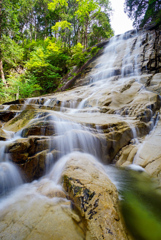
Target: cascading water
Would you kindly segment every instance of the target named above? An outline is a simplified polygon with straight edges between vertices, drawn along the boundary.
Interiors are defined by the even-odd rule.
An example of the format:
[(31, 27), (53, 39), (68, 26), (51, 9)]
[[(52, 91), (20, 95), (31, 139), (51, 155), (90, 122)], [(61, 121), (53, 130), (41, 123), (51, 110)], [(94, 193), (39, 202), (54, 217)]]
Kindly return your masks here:
[[(0, 179), (0, 192), (3, 194), (21, 184), (22, 180), (15, 165), (7, 160), (6, 148), (9, 143), (14, 142), (18, 139), (25, 138), (29, 126), (34, 130), (38, 125), (43, 127), (38, 135), (36, 140), (40, 141), (40, 135), (44, 137), (44, 142), (49, 146), (42, 148), (46, 153), (44, 176), (41, 180), (28, 184), (24, 184), (16, 194), (20, 199), (20, 191), (23, 191), (23, 197), (25, 197), (25, 189), (30, 187), (32, 192), (38, 189), (43, 182), (52, 182), (50, 190), (56, 188), (63, 190), (59, 184), (59, 179), (67, 161), (73, 157), (88, 156), (89, 161), (93, 161), (97, 164), (102, 166), (107, 174), (117, 186), (118, 178), (118, 172), (115, 168), (102, 165), (100, 162), (106, 163), (111, 162), (122, 147), (128, 145), (133, 138), (138, 145), (139, 128), (139, 122), (135, 116), (143, 116), (138, 111), (140, 99), (144, 99), (148, 94), (140, 82), (140, 66), (138, 66), (139, 47), (142, 41), (142, 37), (130, 32), (124, 35), (113, 37), (106, 46), (103, 53), (98, 59), (88, 76), (89, 80), (88, 85), (77, 87), (76, 89), (49, 97), (28, 99), (21, 109), (27, 111), (27, 105), (32, 105), (36, 110), (36, 116), (28, 122), (28, 125), (24, 127), (10, 138), (1, 146)], [(127, 141), (122, 138), (123, 134), (118, 131), (122, 123), (125, 129)], [(152, 109), (150, 116), (145, 122), (150, 122), (154, 115)], [(131, 95), (135, 95), (137, 100), (130, 100)], [(29, 136), (29, 142), (32, 142), (32, 130)], [(10, 108), (5, 105), (5, 110)], [(129, 103), (133, 104), (130, 109)], [(132, 85), (134, 90), (130, 89)], [(47, 129), (50, 123), (50, 129)], [(51, 133), (47, 135), (47, 131)]]
[[(99, 106), (99, 102), (104, 90), (109, 88), (112, 94), (112, 99), (114, 95), (115, 97), (115, 92), (117, 92), (117, 87), (124, 84), (129, 82), (134, 75), (138, 74), (138, 70), (136, 70), (137, 55), (131, 55), (131, 48), (133, 47), (134, 51), (140, 43), (138, 36), (134, 34), (134, 35), (131, 39), (130, 34), (126, 33), (125, 35), (117, 36), (112, 38), (109, 42), (102, 55), (99, 59), (95, 67), (89, 76), (90, 78), (90, 86), (86, 86), (83, 91), (78, 92), (78, 96), (82, 101), (73, 100), (66, 102), (62, 101), (60, 109), (61, 113), (60, 116), (52, 115), (51, 119), (52, 119), (55, 131), (55, 136), (50, 140), (51, 150), (53, 145), (55, 146), (58, 152), (55, 160), (50, 151), (47, 155), (47, 173), (54, 162), (58, 159), (62, 157), (67, 154), (77, 151), (88, 153), (93, 155), (101, 160), (105, 158), (105, 154), (102, 149), (104, 144), (105, 139), (102, 136), (102, 142), (98, 138), (95, 133), (97, 133), (97, 123), (95, 130), (91, 128), (91, 130), (85, 126), (79, 123), (70, 121), (69, 116), (76, 114), (86, 109), (87, 108), (91, 108), (87, 111), (89, 112), (96, 107), (96, 112)], [(40, 100), (39, 102), (43, 101), (42, 102), (44, 107), (51, 106), (56, 103), (54, 99), (45, 99), (44, 101)], [(22, 110), (26, 109), (25, 105), (31, 104), (33, 100), (31, 99), (27, 99)], [(133, 126), (132, 130), (134, 138), (136, 138), (136, 132)], [(93, 100), (90, 102), (91, 98)]]

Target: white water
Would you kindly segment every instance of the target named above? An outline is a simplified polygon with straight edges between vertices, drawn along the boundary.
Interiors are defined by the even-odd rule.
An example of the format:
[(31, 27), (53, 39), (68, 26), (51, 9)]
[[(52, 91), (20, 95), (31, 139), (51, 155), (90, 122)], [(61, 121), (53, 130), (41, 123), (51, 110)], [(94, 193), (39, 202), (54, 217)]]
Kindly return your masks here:
[[(89, 154), (96, 158), (98, 162), (106, 157), (103, 150), (103, 146), (105, 145), (105, 139), (99, 140), (96, 135), (100, 132), (99, 126), (95, 125), (95, 130), (76, 122), (70, 121), (70, 116), (75, 117), (81, 111), (88, 111), (89, 114), (88, 106), (93, 111), (97, 111), (99, 105), (99, 101), (102, 96), (102, 93), (105, 94), (107, 89), (111, 91), (113, 103), (115, 103), (115, 95), (118, 94), (117, 87), (125, 84), (135, 78), (137, 82), (139, 78), (139, 68), (137, 68), (137, 58), (138, 54), (137, 49), (141, 41), (136, 34), (131, 38), (127, 39), (125, 44), (124, 38), (128, 36), (113, 37), (103, 52), (105, 53), (100, 57), (96, 66), (92, 71), (89, 76), (91, 80), (90, 85), (83, 87), (84, 90), (76, 93), (80, 96), (78, 103), (76, 100), (69, 102), (61, 102), (60, 107), (60, 114), (54, 112), (49, 120), (52, 120), (56, 135), (51, 137), (51, 149), (54, 145), (58, 151), (56, 159), (50, 152), (47, 154), (46, 165), (46, 177), (40, 181), (52, 182), (54, 187), (61, 188), (58, 181), (67, 161), (72, 157), (72, 154), (79, 156), (79, 154)], [(4, 185), (4, 189), (7, 189), (8, 185), (12, 181), (8, 175), (12, 175), (16, 180), (18, 185), (20, 185), (21, 180), (16, 179), (18, 175), (17, 170), (13, 164), (6, 161), (4, 152), (4, 148), (2, 145), (1, 152), (2, 169), (6, 168), (10, 169), (6, 173), (1, 181)], [(37, 187), (36, 182), (20, 187), (15, 194), (15, 199), (17, 195), (20, 198), (20, 193), (25, 191), (29, 188), (32, 193)], [(104, 167), (106, 172), (111, 178), (114, 183), (117, 175), (116, 170), (112, 171), (112, 167)], [(48, 106), (53, 107), (55, 103), (55, 99), (49, 99), (44, 100), (43, 107)], [(135, 49), (136, 55), (131, 55), (131, 42), (135, 42)], [(131, 124), (131, 128), (133, 133), (133, 137), (138, 143), (136, 130)], [(89, 100), (94, 98), (92, 108), (89, 104)], [(32, 102), (31, 98), (25, 102), (28, 104)], [(124, 56), (123, 59), (119, 59), (118, 56)], [(12, 167), (12, 174), (8, 174)], [(19, 134), (14, 136), (20, 138)], [(12, 139), (9, 141), (14, 141), (17, 139)], [(15, 183), (13, 183), (13, 187), (15, 187)], [(93, 118), (92, 113), (90, 118)], [(117, 76), (117, 82), (115, 79)]]

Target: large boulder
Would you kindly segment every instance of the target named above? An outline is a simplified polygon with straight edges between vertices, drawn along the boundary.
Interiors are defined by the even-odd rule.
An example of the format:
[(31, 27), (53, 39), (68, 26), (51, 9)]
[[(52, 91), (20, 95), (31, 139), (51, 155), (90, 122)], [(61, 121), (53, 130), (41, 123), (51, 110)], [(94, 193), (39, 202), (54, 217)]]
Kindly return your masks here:
[(7, 201), (1, 202), (0, 213), (0, 239), (5, 240), (24, 240), (22, 239), (31, 240), (37, 239), (46, 240), (81, 240), (85, 239), (84, 229), (84, 225), (80, 224), (81, 220), (79, 216), (72, 210), (70, 201), (66, 200), (66, 195), (59, 186), (55, 186), (53, 182), (48, 179), (44, 179), (37, 183), (33, 183), (30, 187), (27, 185), (22, 188), (20, 192), (16, 192), (14, 196)]
[(90, 155), (84, 154), (80, 154), (76, 153), (69, 156), (69, 159), (62, 174), (61, 180), (64, 188), (68, 194), (70, 200), (72, 200), (74, 207), (86, 223), (86, 239), (99, 239), (97, 240), (105, 239), (112, 240), (125, 239), (129, 239), (126, 233), (126, 229), (125, 228), (119, 212), (118, 199), (118, 194), (116, 188), (108, 178), (100, 164)]

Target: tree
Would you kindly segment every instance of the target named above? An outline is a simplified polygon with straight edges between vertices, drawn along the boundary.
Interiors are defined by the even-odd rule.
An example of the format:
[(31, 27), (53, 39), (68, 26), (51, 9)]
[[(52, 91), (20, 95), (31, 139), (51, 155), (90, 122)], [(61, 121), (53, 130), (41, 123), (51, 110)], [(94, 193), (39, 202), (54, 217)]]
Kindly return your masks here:
[(135, 0), (126, 0), (124, 5), (125, 7), (124, 9), (128, 16), (129, 17), (133, 20), (133, 25), (136, 27), (141, 27), (146, 26), (150, 24), (159, 25), (161, 22), (161, 0), (141, 0), (143, 1)]
[[(6, 96), (6, 100), (10, 98), (14, 98), (17, 91), (21, 90), (22, 94), (21, 97), (38, 94), (38, 90), (42, 93), (47, 93), (54, 90), (60, 83), (60, 79), (69, 72), (74, 65), (81, 66), (92, 56), (97, 52), (98, 48), (91, 48), (86, 51), (84, 50), (100, 41), (104, 38), (108, 38), (112, 36), (113, 32), (111, 28), (109, 15), (111, 10), (109, 4), (109, 0), (0, 0), (0, 79), (0, 85), (4, 88), (0, 90), (0, 95)], [(33, 90), (37, 88), (37, 93)], [(23, 84), (25, 89), (22, 88)]]
[[(113, 32), (111, 28), (109, 15), (111, 10), (109, 4), (109, 0), (74, 0), (52, 0), (48, 5), (49, 9), (54, 12), (57, 12), (58, 16), (58, 20), (52, 28), (54, 30), (55, 36), (60, 39), (64, 42), (68, 43), (68, 46), (77, 45), (78, 41), (87, 48), (90, 44), (90, 38), (92, 31), (98, 26), (99, 28), (103, 24), (101, 31), (98, 38), (95, 38), (95, 43), (101, 39), (101, 33), (103, 37), (109, 37), (113, 35)], [(103, 31), (104, 28), (105, 34)]]
[[(8, 35), (8, 36), (13, 38), (15, 36), (17, 29), (17, 23), (18, 25), (17, 19), (18, 5), (16, 1), (14, 0), (11, 1), (7, 0), (0, 0), (0, 44), (2, 45), (3, 43), (4, 38), (3, 37), (4, 34)], [(3, 55), (5, 51), (1, 45), (0, 54), (0, 76), (4, 85), (7, 87), (7, 83), (5, 79), (5, 76), (3, 68)], [(6, 51), (7, 49), (8, 45), (7, 47), (6, 45)], [(3, 18), (3, 22), (2, 20)]]

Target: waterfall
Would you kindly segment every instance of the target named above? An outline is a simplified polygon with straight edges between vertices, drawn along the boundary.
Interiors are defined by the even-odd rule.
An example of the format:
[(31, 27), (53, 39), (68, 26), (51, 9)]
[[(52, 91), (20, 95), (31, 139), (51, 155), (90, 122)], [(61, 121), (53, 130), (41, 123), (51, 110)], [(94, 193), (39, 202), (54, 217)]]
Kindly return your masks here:
[[(149, 92), (145, 87), (144, 81), (151, 78), (147, 73), (145, 77), (141, 72), (140, 60), (144, 60), (141, 54), (142, 45), (144, 41), (145, 35), (133, 31), (122, 35), (111, 38), (99, 57), (92, 62), (92, 66), (82, 78), (87, 80), (87, 84), (80, 84), (76, 82), (78, 86), (70, 90), (53, 94), (48, 96), (32, 98), (25, 100), (16, 106), (7, 104), (0, 111), (13, 111), (15, 116), (2, 124), (2, 130), (5, 139), (0, 141), (0, 190), (1, 204), (0, 211), (12, 205), (18, 201), (22, 202), (29, 198), (29, 203), (43, 201), (51, 205), (58, 201), (64, 203), (69, 202), (64, 196), (65, 194), (60, 183), (60, 177), (67, 163), (72, 159), (81, 159), (86, 158), (96, 166), (102, 173), (106, 173), (109, 178), (115, 185), (120, 190), (124, 184), (125, 179), (121, 176), (118, 168), (113, 165), (119, 159), (123, 166), (138, 171), (142, 170), (142, 168), (132, 163), (136, 163), (137, 153), (131, 154), (132, 159), (128, 158), (132, 150), (127, 155), (126, 146), (130, 147), (135, 150), (133, 147), (139, 148), (141, 144), (141, 138), (146, 136), (153, 128), (157, 120), (157, 112), (160, 106), (158, 106), (160, 101), (155, 93)], [(129, 159), (129, 163), (125, 162), (124, 156)], [(25, 176), (20, 176), (24, 170)], [(53, 192), (54, 197), (49, 199)], [(55, 192), (59, 194), (55, 198)]]
[[(52, 97), (53, 98), (28, 99), (24, 101), (24, 105), (22, 106), (22, 110), (26, 110), (28, 106), (32, 104), (36, 108), (37, 104), (45, 108), (52, 108), (59, 106), (60, 113), (58, 114), (53, 110), (49, 118), (44, 121), (51, 121), (55, 132), (54, 136), (51, 135), (49, 151), (46, 157), (46, 173), (50, 172), (51, 166), (59, 159), (66, 155), (76, 151), (91, 154), (99, 160), (104, 162), (107, 152), (104, 147), (106, 141), (103, 132), (99, 126), (99, 120), (94, 124), (95, 128), (89, 127), (84, 118), (85, 114), (88, 114), (88, 118), (94, 118), (99, 119), (98, 110), (99, 112), (101, 98), (105, 95), (106, 89), (111, 92), (111, 101), (114, 106), (117, 105), (116, 96), (119, 92), (120, 86), (127, 84), (137, 75), (140, 73), (137, 67), (138, 46), (140, 45), (141, 39), (136, 33), (131, 36), (129, 33), (111, 38), (104, 50), (103, 54), (97, 59), (95, 66), (89, 74), (90, 81), (89, 85), (82, 87), (82, 90), (78, 88), (73, 94), (73, 99), (65, 101), (66, 100), (58, 100)], [(131, 128), (133, 138), (138, 139), (134, 125)], [(30, 124), (40, 118), (38, 113), (36, 118), (30, 121)], [(55, 147), (57, 153), (53, 155), (52, 151)], [(120, 116), (117, 117), (125, 121), (127, 120)], [(41, 129), (41, 134), (43, 135), (45, 130)], [(116, 107), (115, 113), (120, 114)], [(11, 138), (10, 141), (15, 141), (15, 138)], [(96, 116), (92, 113), (96, 111)], [(80, 122), (83, 118), (83, 123)], [(76, 94), (78, 98), (75, 98)], [(99, 134), (102, 137), (98, 137)], [(127, 123), (129, 125), (128, 120)]]

